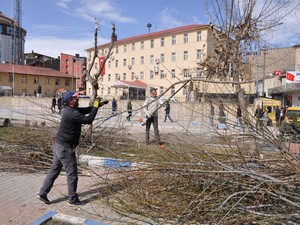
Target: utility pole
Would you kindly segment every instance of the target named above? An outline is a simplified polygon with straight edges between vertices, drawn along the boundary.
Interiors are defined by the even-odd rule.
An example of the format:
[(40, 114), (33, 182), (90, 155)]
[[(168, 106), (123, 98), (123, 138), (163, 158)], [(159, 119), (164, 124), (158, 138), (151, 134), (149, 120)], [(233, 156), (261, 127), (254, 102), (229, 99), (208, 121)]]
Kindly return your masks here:
[(264, 89), (265, 83), (265, 75), (266, 63), (266, 59), (267, 49), (265, 44), (262, 49), (263, 55), (263, 70), (262, 85), (262, 96), (265, 97), (265, 89), (264, 91), (265, 87)]

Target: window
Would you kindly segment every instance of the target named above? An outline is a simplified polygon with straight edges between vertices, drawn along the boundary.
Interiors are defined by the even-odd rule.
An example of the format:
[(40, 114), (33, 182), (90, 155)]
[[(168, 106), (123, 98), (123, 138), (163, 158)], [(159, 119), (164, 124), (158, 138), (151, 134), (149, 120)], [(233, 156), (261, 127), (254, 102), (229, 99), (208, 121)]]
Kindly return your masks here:
[(96, 61), (94, 66), (96, 70), (98, 69), (98, 65)]
[(56, 85), (60, 85), (60, 79), (56, 79), (55, 84)]
[(115, 60), (115, 67), (118, 67), (118, 60)]
[(135, 43), (132, 43), (132, 51), (135, 51)]
[(134, 80), (135, 79), (135, 75), (133, 71), (131, 74), (131, 80)]
[(126, 73), (123, 73), (123, 80), (126, 80)]
[(154, 48), (154, 41), (153, 38), (150, 42), (150, 48)]
[(101, 91), (101, 95), (105, 94), (104, 93), (104, 88), (102, 86)]
[(123, 65), (125, 68), (126, 64), (126, 59), (123, 59)]
[(163, 79), (164, 77), (164, 70), (160, 70), (160, 79)]
[(185, 77), (189, 77), (189, 74), (187, 69), (183, 69), (183, 76)]
[(161, 38), (160, 44), (161, 42), (161, 47), (165, 46), (165, 39), (163, 38)]
[(172, 36), (172, 45), (176, 45), (176, 36), (174, 36), (176, 35)]
[(184, 43), (188, 43), (188, 34), (184, 34)]
[(115, 48), (116, 48), (116, 54), (118, 54), (119, 53), (119, 49), (117, 45)]
[(172, 87), (171, 90), (171, 95), (174, 95), (175, 93), (175, 87)]
[(108, 94), (111, 94), (111, 89), (112, 88), (108, 87)]
[(201, 59), (201, 50), (198, 49), (196, 54), (196, 58), (199, 59)]
[(46, 78), (45, 80), (45, 84), (51, 84), (51, 81), (50, 83), (51, 79), (50, 78)]
[(111, 75), (109, 73), (108, 75), (108, 81), (112, 80), (111, 79)]
[(197, 34), (197, 41), (200, 42), (201, 40), (201, 31), (198, 31)]
[(144, 80), (144, 72), (140, 72), (140, 80)]
[(27, 83), (27, 76), (22, 76), (22, 83)]
[(188, 51), (184, 51), (183, 61), (184, 60), (188, 60)]
[(175, 69), (172, 69), (171, 72), (171, 77), (174, 78), (175, 78), (176, 74), (175, 73)]
[(123, 52), (126, 53), (127, 51), (127, 46), (125, 44), (123, 47)]
[(111, 68), (111, 61), (108, 61), (108, 68)]
[(144, 64), (144, 56), (141, 56), (140, 60), (140, 64)]
[(171, 61), (174, 62), (176, 61), (176, 53), (174, 52), (172, 52)]
[(115, 88), (115, 95), (118, 95), (118, 90), (119, 89)]
[(140, 48), (143, 49), (144, 49), (144, 41), (141, 41), (141, 43)]
[(70, 84), (70, 80), (69, 79), (65, 79), (65, 86), (69, 86)]
[(91, 59), (91, 52), (89, 52), (88, 55), (88, 61), (92, 60)]
[(34, 84), (39, 84), (39, 78), (38, 77), (34, 77)]
[(160, 94), (161, 96), (164, 92), (164, 89), (161, 85), (160, 87)]
[(187, 95), (187, 87), (184, 87), (183, 90), (183, 95)]
[(120, 79), (120, 78), (117, 72), (115, 75), (115, 81), (121, 80)]
[(164, 62), (164, 54), (161, 54), (160, 57), (161, 64), (162, 63)]
[(13, 82), (13, 75), (9, 75), (9, 82)]
[(153, 79), (154, 77), (154, 73), (151, 69), (150, 74), (150, 79)]
[(131, 65), (135, 65), (135, 59), (134, 56), (131, 60)]
[(154, 55), (150, 55), (150, 64), (154, 64)]

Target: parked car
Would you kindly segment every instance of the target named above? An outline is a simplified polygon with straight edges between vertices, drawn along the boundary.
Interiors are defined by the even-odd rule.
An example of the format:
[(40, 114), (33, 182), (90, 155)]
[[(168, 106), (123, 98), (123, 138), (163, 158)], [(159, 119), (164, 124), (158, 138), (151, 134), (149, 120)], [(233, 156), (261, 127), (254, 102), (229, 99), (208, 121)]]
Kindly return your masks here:
[(300, 107), (290, 107), (286, 109), (285, 122), (290, 123), (292, 123), (294, 118), (296, 118), (296, 121), (300, 123)]

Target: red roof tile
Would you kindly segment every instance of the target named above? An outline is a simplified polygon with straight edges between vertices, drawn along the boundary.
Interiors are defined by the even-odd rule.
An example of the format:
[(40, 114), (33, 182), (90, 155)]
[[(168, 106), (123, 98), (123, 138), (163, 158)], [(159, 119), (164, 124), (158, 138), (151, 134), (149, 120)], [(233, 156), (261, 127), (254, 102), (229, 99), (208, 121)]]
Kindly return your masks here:
[(66, 74), (56, 70), (50, 68), (38, 67), (28, 66), (20, 65), (6, 64), (0, 63), (0, 72), (10, 73), (32, 75), (44, 76), (57, 77), (72, 78), (72, 75)]
[[(115, 46), (125, 43), (137, 42), (136, 41), (149, 39), (157, 37), (161, 37), (173, 34), (181, 33), (187, 31), (189, 31), (197, 29), (206, 28), (210, 26), (206, 24), (193, 24), (191, 25), (183, 26), (175, 28), (159, 31), (141, 35), (131, 37), (122, 39), (115, 42)], [(110, 45), (112, 43), (108, 43), (104, 44), (97, 47), (103, 48)], [(92, 50), (95, 48), (88, 48), (90, 49), (86, 49), (86, 51)]]

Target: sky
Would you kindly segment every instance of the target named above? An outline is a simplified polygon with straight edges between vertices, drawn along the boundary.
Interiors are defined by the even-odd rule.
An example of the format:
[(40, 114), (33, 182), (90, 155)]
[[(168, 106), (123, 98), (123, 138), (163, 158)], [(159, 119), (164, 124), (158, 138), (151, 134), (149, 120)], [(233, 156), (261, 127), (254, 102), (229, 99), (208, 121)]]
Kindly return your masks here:
[[(94, 30), (96, 25), (95, 20), (99, 22), (99, 34), (98, 44), (108, 43), (110, 40), (112, 22), (116, 25), (116, 32), (118, 36), (118, 40), (129, 37), (148, 33), (147, 23), (152, 23), (151, 32), (192, 24), (207, 24), (211, 21), (206, 12), (205, 0), (114, 0), (22, 0), (22, 26), (27, 32), (25, 42), (25, 53), (34, 52), (57, 58), (62, 53), (74, 55), (86, 56), (86, 49), (93, 47), (94, 41)], [(267, 39), (272, 47), (289, 47), (296, 44), (300, 44), (300, 21), (297, 21), (294, 13), (290, 13), (283, 21), (283, 24), (278, 27), (275, 31), (270, 33)], [(5, 15), (12, 18), (14, 17), (14, 0), (1, 0), (0, 7), (0, 11)]]

